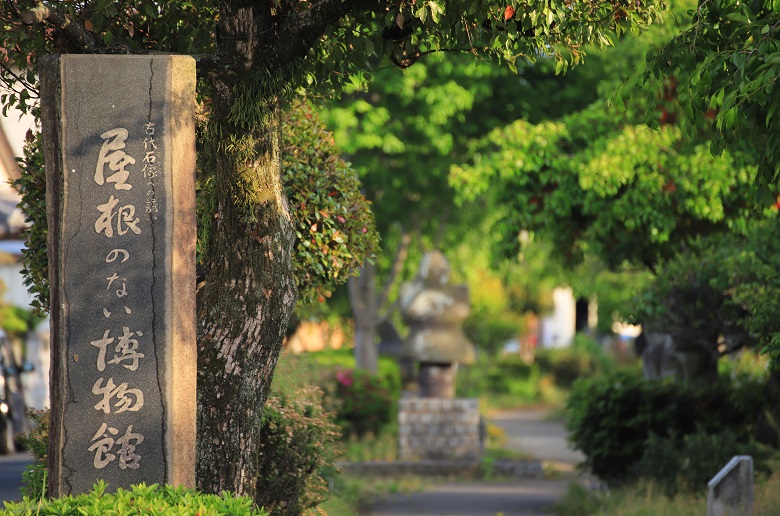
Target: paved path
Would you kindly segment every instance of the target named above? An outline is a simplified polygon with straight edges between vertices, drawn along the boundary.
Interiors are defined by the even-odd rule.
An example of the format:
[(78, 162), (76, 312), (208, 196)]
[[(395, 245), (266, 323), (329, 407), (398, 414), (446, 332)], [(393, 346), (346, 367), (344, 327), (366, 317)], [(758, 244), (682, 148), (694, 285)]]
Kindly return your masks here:
[(0, 455), (0, 508), (4, 507), (2, 501), (15, 501), (20, 499), (19, 490), (21, 486), (21, 479), (22, 473), (27, 465), (32, 462), (32, 455), (25, 453), (13, 453), (15, 454)]
[(542, 411), (508, 411), (493, 414), (490, 418), (492, 423), (504, 429), (507, 439), (506, 447), (511, 450), (527, 452), (559, 471), (573, 471), (575, 466), (584, 460), (584, 456), (580, 452), (569, 449), (566, 439), (567, 432), (562, 422), (549, 419), (549, 413)]
[(490, 419), (494, 424), (503, 428), (507, 436), (507, 449), (528, 453), (543, 461), (545, 466), (561, 472), (561, 476), (552, 480), (516, 480), (503, 483), (469, 482), (440, 484), (424, 492), (388, 496), (374, 504), (368, 513), (372, 516), (521, 516), (541, 515), (565, 493), (570, 482), (575, 478), (573, 467), (583, 459), (581, 455), (568, 449), (566, 441), (566, 431), (562, 423), (549, 420), (547, 413), (539, 411), (510, 411), (494, 414)]

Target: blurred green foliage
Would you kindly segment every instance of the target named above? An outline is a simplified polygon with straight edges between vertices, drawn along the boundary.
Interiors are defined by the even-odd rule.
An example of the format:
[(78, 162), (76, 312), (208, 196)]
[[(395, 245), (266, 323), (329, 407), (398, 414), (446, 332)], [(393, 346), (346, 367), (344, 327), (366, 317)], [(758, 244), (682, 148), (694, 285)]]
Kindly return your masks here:
[[(523, 228), (554, 244), (559, 259), (577, 263), (586, 253), (596, 256), (613, 268), (627, 261), (652, 268), (700, 235), (740, 226), (753, 217), (753, 169), (743, 167), (727, 154), (717, 159), (710, 156), (708, 133), (703, 129), (693, 138), (683, 132), (678, 122), (683, 116), (672, 88), (656, 84), (633, 91), (631, 97), (609, 102), (621, 80), (643, 68), (646, 53), (667, 41), (676, 32), (686, 25), (685, 11), (694, 4), (682, 1), (671, 4), (675, 16), (668, 16), (665, 24), (655, 25), (641, 38), (623, 38), (612, 48), (593, 55), (582, 67), (599, 71), (599, 98), (554, 120), (531, 121), (520, 119), (495, 129), (471, 144), (469, 159), (451, 167), (450, 180), (463, 200), (473, 200), (487, 195), (503, 214), (495, 229), (501, 236), (498, 253), (514, 257), (522, 246), (517, 233)], [(645, 126), (646, 115), (663, 119), (656, 131)], [(667, 101), (656, 110), (657, 95)]]
[(713, 154), (728, 152), (745, 162), (758, 165), (757, 182), (760, 186), (756, 198), (760, 204), (769, 205), (776, 201), (778, 181), (780, 177), (780, 126), (776, 117), (780, 104), (777, 83), (780, 72), (780, 6), (776, 0), (759, 0), (748, 2), (728, 0), (715, 0), (701, 3), (687, 14), (691, 24), (660, 48), (654, 49), (648, 56), (647, 68), (623, 92), (632, 94), (631, 87), (650, 88), (673, 81), (676, 86), (677, 98), (686, 118), (682, 128), (689, 134), (696, 134), (705, 126)]
[(780, 362), (780, 331), (777, 299), (780, 294), (780, 282), (776, 273), (780, 264), (780, 220), (775, 212), (761, 222), (750, 225), (744, 235), (730, 234), (698, 241), (666, 264), (652, 284), (636, 300), (636, 311), (642, 320), (673, 335), (682, 342), (708, 347), (717, 353), (721, 335), (728, 338), (723, 344), (737, 350), (740, 345), (756, 345), (768, 355), (770, 368), (777, 369)]
[(575, 380), (579, 378), (600, 377), (619, 368), (614, 358), (605, 352), (597, 342), (585, 335), (577, 335), (571, 347), (551, 349), (537, 349), (535, 359), (529, 362), (524, 360), (519, 354), (478, 353), (476, 362), (468, 366), (460, 366), (456, 381), (456, 395), (463, 397), (478, 397), (488, 405), (501, 408), (515, 408), (520, 406), (541, 404), (556, 407), (564, 401), (566, 394)]
[(306, 353), (298, 355), (283, 353), (279, 361), (278, 370), (274, 380), (274, 390), (290, 392), (305, 385), (316, 385), (325, 393), (322, 401), (324, 406), (347, 439), (353, 436), (363, 438), (369, 434), (377, 436), (394, 423), (397, 412), (397, 402), (401, 394), (401, 377), (399, 365), (395, 360), (387, 357), (380, 357), (378, 371), (376, 375), (355, 369), (355, 359), (351, 349), (340, 349)]
[(602, 480), (612, 484), (626, 483), (637, 478), (637, 466), (648, 449), (650, 436), (655, 435), (657, 439), (682, 439), (696, 433), (714, 435), (730, 432), (746, 443), (757, 422), (757, 415), (761, 413), (767, 404), (761, 383), (746, 381), (736, 383), (725, 377), (713, 385), (696, 386), (668, 381), (648, 381), (635, 374), (620, 372), (605, 377), (579, 380), (574, 384), (567, 403), (568, 426), (571, 444), (586, 455), (585, 465)]
[(652, 433), (648, 438), (645, 451), (635, 468), (636, 474), (645, 479), (651, 480), (658, 485), (666, 496), (672, 498), (679, 493), (703, 493), (707, 491), (707, 484), (736, 455), (749, 455), (753, 460), (755, 473), (765, 473), (769, 471), (767, 462), (773, 452), (768, 446), (757, 443), (753, 437), (733, 428), (726, 427), (716, 433), (708, 432), (698, 429), (694, 432), (680, 437), (673, 435), (662, 437)]

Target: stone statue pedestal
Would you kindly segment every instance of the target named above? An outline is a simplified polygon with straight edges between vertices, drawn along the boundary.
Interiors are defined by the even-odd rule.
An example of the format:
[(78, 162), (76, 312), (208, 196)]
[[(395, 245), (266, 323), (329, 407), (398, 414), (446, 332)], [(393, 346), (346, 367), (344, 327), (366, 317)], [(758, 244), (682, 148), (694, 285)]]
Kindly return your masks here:
[(426, 398), (446, 398), (451, 399), (455, 398), (455, 379), (457, 371), (457, 364), (449, 363), (432, 363), (424, 362), (420, 364), (418, 375), (418, 396)]

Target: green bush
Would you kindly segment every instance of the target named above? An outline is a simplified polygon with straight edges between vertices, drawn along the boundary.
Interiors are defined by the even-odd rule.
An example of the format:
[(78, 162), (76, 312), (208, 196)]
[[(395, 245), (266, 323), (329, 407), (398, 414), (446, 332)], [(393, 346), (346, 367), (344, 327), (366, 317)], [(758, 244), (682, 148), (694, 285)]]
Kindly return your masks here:
[(296, 283), (300, 304), (329, 297), (335, 286), (344, 283), (349, 276), (354, 276), (364, 260), (373, 258), (379, 247), (379, 238), (369, 203), (360, 191), (361, 185), (356, 171), (340, 157), (340, 151), (335, 145), (332, 134), (328, 132), (311, 105), (304, 102), (298, 102), (283, 114), (282, 145), (282, 175), (296, 234), (296, 240), (293, 256)]
[(461, 397), (475, 397), (485, 394), (512, 394), (520, 396), (535, 395), (537, 390), (540, 373), (538, 365), (525, 363), (518, 355), (513, 355), (500, 357), (486, 356), (482, 353), (474, 364), (463, 368), (456, 377), (456, 387), (457, 395)]
[(376, 435), (390, 422), (395, 411), (395, 405), (398, 398), (393, 396), (391, 388), (386, 384), (380, 376), (371, 374), (361, 370), (341, 369), (335, 372), (333, 381), (328, 396), (329, 408), (335, 412), (336, 421), (346, 437), (354, 435), (360, 437), (370, 433)]
[(653, 480), (664, 492), (669, 497), (674, 497), (678, 492), (701, 493), (706, 491), (708, 482), (736, 455), (751, 455), (757, 470), (767, 471), (766, 462), (769, 457), (768, 448), (757, 443), (752, 439), (732, 430), (726, 430), (716, 434), (708, 434), (701, 431), (679, 438), (673, 437), (661, 438), (653, 434), (649, 437), (643, 457), (636, 466), (636, 471), (639, 476)]
[[(319, 367), (321, 373), (317, 383), (327, 391), (326, 384), (333, 379), (336, 371), (343, 369), (355, 369), (356, 365), (353, 349), (339, 349), (337, 350), (327, 350), (309, 353), (301, 357), (313, 360)], [(389, 357), (381, 356), (378, 361), (378, 369), (377, 374), (385, 387), (389, 388), (394, 399), (399, 399), (402, 386), (400, 367), (397, 360)]]
[(281, 393), (272, 393), (263, 410), (263, 429), (261, 433), (260, 462), (257, 494), (255, 502), (273, 515), (296, 515), (314, 507), (328, 498), (328, 479), (336, 473), (334, 464), (337, 443), (340, 437), (338, 429), (321, 406), (322, 393), (317, 387), (308, 387), (298, 391), (292, 396)]
[(23, 435), (21, 442), (23, 448), (31, 452), (34, 460), (23, 472), (21, 494), (31, 500), (40, 500), (46, 492), (45, 483), (46, 479), (49, 425), (49, 412), (45, 410), (37, 410), (29, 409), (28, 414), (34, 427), (29, 434)]
[(643, 456), (652, 434), (661, 439), (674, 438), (681, 439), (698, 431), (708, 435), (731, 431), (744, 438), (748, 436), (763, 409), (762, 384), (748, 382), (736, 383), (726, 379), (705, 387), (699, 387), (666, 381), (647, 381), (635, 375), (617, 373), (606, 377), (575, 381), (567, 405), (570, 442), (586, 455), (585, 464), (602, 480), (615, 484), (635, 478), (636, 466)]
[(491, 354), (498, 352), (503, 344), (509, 340), (516, 337), (524, 321), (521, 317), (509, 312), (496, 315), (473, 309), (472, 313), (463, 325), (463, 331), (479, 350)]
[(0, 509), (0, 515), (17, 516), (50, 515), (99, 516), (114, 514), (169, 515), (189, 516), (194, 515), (266, 516), (266, 511), (255, 509), (251, 499), (244, 497), (234, 497), (225, 492), (221, 496), (201, 494), (194, 490), (177, 487), (141, 484), (133, 486), (130, 490), (118, 489), (116, 493), (106, 493), (106, 484), (101, 481), (94, 485), (93, 490), (88, 493), (76, 496), (68, 496), (56, 499), (35, 501), (27, 498), (19, 503), (5, 502), (5, 509)]
[(571, 346), (565, 348), (541, 349), (536, 354), (536, 360), (542, 372), (552, 374), (558, 386), (568, 388), (579, 378), (596, 376), (614, 371), (615, 365), (614, 361), (595, 340), (581, 334), (577, 334)]

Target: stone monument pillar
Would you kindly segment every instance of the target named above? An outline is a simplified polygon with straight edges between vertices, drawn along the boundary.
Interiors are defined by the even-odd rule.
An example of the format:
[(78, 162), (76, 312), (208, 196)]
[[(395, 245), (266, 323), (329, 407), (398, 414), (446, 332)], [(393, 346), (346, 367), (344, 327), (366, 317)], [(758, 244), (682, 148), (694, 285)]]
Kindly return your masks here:
[(49, 452), (49, 495), (56, 496), (86, 492), (98, 478), (106, 481), (110, 490), (142, 482), (194, 486), (196, 385), (195, 287), (195, 147), (194, 142), (195, 62), (191, 57), (170, 55), (132, 56), (59, 55), (41, 59), (41, 101), (47, 181), (48, 239), (51, 298), (51, 422)]
[(454, 398), (455, 378), (458, 364), (469, 364), (474, 362), (474, 347), (462, 331), (462, 323), (468, 317), (470, 310), (468, 287), (464, 285), (449, 285), (449, 265), (444, 255), (437, 250), (424, 254), (416, 278), (401, 287), (400, 298), (402, 314), (410, 330), (402, 354), (419, 362), (418, 383), (418, 393), (419, 397)]

